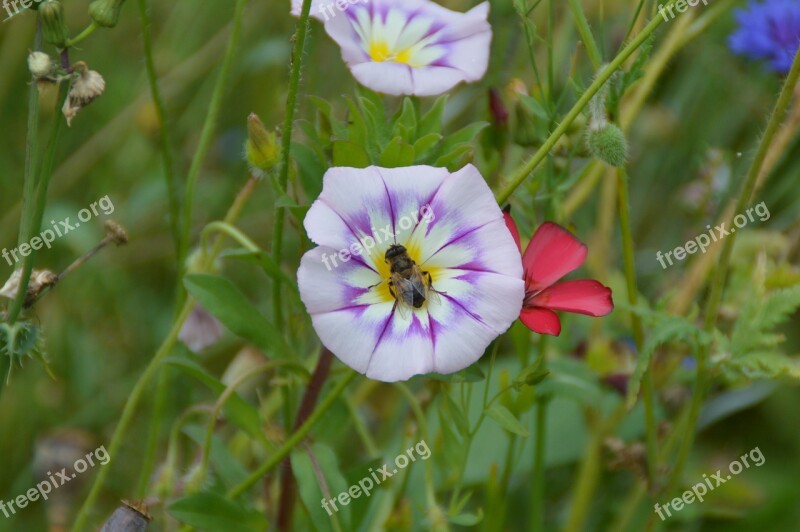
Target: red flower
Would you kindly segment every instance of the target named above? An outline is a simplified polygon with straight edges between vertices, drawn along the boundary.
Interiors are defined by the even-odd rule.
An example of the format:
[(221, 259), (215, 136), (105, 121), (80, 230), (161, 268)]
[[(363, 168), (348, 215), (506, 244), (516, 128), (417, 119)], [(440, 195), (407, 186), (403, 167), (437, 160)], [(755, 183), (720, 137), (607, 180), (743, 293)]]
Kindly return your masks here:
[[(584, 262), (587, 254), (587, 247), (568, 231), (557, 224), (547, 221), (539, 227), (529, 243), (522, 257), (526, 290), (520, 320), (529, 328), (537, 333), (558, 336), (561, 330), (560, 318), (554, 311), (572, 312), (596, 317), (608, 315), (613, 309), (612, 290), (595, 280), (585, 279), (573, 280), (556, 283), (559, 279), (576, 269)], [(521, 251), (519, 232), (515, 223), (506, 209), (504, 215), (507, 226)]]

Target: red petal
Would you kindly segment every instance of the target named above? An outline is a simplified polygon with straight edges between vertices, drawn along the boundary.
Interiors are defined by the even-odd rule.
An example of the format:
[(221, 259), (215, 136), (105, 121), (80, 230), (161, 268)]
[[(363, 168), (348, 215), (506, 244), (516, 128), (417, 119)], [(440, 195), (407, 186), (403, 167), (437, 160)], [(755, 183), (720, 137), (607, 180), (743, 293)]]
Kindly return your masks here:
[(520, 314), (520, 319), (524, 325), (536, 333), (557, 336), (560, 334), (561, 326), (558, 316), (552, 311), (545, 308), (533, 307), (524, 307)]
[(567, 281), (551, 286), (538, 294), (531, 300), (530, 304), (551, 309), (588, 315), (596, 317), (608, 315), (613, 309), (613, 302), (611, 289), (594, 280), (584, 280)]
[(518, 248), (521, 253), (521, 248), (520, 237), (518, 229), (515, 222), (510, 214), (510, 204), (503, 209), (503, 214), (505, 223), (516, 243)]
[(587, 247), (567, 230), (557, 224), (550, 222), (545, 222), (537, 230), (524, 253), (523, 260), (523, 266), (526, 273), (526, 287), (528, 291), (536, 292), (550, 286), (562, 277), (579, 267), (585, 260), (587, 253)]

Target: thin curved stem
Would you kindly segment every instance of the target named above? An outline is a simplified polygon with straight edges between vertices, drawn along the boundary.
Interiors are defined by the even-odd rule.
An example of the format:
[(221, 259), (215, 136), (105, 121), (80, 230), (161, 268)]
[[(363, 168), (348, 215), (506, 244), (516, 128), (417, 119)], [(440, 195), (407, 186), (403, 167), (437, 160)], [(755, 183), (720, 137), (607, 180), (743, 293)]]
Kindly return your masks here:
[(65, 45), (65, 48), (73, 47), (82, 41), (87, 38), (92, 34), (100, 27), (93, 20), (89, 26), (85, 29), (73, 39), (68, 39)]

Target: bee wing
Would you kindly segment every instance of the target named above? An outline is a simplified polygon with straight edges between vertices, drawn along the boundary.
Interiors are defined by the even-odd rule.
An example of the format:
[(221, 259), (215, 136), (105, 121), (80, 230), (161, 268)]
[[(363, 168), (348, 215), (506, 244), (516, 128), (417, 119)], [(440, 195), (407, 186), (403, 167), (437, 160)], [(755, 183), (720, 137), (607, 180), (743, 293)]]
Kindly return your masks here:
[(396, 310), (399, 316), (404, 320), (410, 319), (412, 308), (411, 306), (398, 299), (395, 301), (394, 310)]
[(405, 278), (398, 274), (392, 274), (392, 285), (397, 300), (401, 301), (410, 306), (412, 306), (415, 295), (418, 291), (411, 280)]
[(441, 299), (439, 296), (439, 292), (437, 291), (431, 286), (426, 285), (426, 292), (425, 296), (427, 300), (431, 303), (437, 304), (441, 303)]
[(417, 274), (422, 281), (422, 285), (424, 289), (423, 295), (428, 302), (439, 304), (441, 301), (438, 291), (434, 289), (428, 272), (423, 272), (419, 266), (415, 265), (416, 271)]

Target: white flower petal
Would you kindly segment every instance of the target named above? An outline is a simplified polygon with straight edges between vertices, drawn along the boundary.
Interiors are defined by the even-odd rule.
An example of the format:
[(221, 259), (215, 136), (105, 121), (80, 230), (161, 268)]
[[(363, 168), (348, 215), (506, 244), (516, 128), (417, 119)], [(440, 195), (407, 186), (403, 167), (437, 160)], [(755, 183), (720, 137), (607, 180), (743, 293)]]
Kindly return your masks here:
[(466, 13), (454, 12), (427, 0), (369, 0), (368, 4), (357, 3), (350, 5), (339, 15), (325, 18), (325, 30), (341, 46), (343, 58), (358, 81), (370, 89), (387, 94), (429, 96), (443, 93), (462, 81), (468, 82), (477, 81), (485, 74), (488, 64), (492, 32), (488, 20), (489, 5), (487, 1)]
[[(387, 381), (403, 380), (420, 373), (458, 371), (478, 360), (492, 340), (505, 331), (519, 315), (524, 295), (520, 252), (508, 230), (492, 194), (479, 172), (471, 165), (451, 175), (446, 169), (419, 166), (395, 169), (371, 167), (366, 169), (334, 168), (325, 174), (322, 194), (309, 211), (304, 223), (312, 239), (323, 245), (305, 254), (298, 272), (298, 287), (322, 343), (350, 366), (372, 378)], [(400, 313), (389, 287), (389, 267), (382, 258), (386, 248), (394, 242), (405, 245), (411, 258), (416, 261), (434, 292), (419, 308)], [(354, 257), (331, 268), (328, 264), (339, 246), (346, 247), (359, 232), (380, 229), (375, 222), (383, 223), (391, 236), (375, 235), (376, 247), (368, 257)]]

